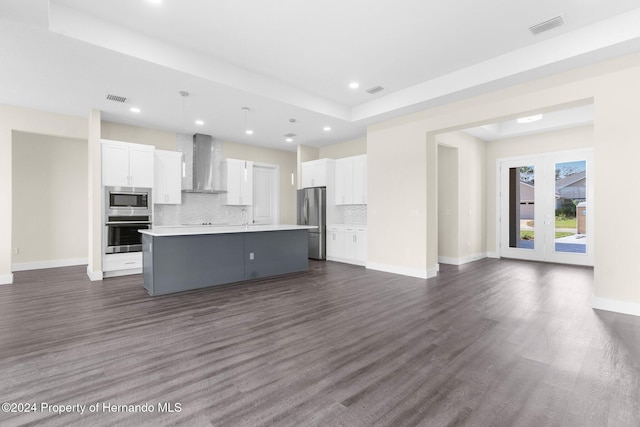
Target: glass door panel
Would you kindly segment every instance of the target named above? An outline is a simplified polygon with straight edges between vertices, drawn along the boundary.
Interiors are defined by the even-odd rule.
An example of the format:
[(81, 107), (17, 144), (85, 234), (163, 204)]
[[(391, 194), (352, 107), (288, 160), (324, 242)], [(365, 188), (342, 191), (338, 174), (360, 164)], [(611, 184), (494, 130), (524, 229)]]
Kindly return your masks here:
[(501, 223), (501, 255), (514, 258), (538, 260), (542, 260), (544, 245), (537, 239), (543, 237), (544, 231), (540, 222), (536, 220), (540, 207), (538, 201), (540, 194), (538, 178), (541, 168), (541, 159), (530, 159), (501, 162), (501, 214), (503, 219)]
[(587, 246), (586, 233), (586, 205), (587, 191), (586, 160), (579, 161), (555, 163), (555, 210), (554, 233), (554, 248), (556, 252), (577, 253), (586, 253)]
[(535, 165), (527, 165), (525, 166), (513, 167), (509, 168), (509, 248), (535, 249), (535, 232), (534, 228), (535, 222), (534, 216), (535, 198)]
[(544, 156), (513, 160), (500, 161), (500, 255), (505, 257), (585, 265), (593, 265), (593, 215), (589, 215), (587, 208), (593, 209), (593, 189), (591, 168), (593, 163), (592, 150), (582, 150), (573, 152), (551, 153)]
[(560, 153), (547, 157), (549, 183), (547, 193), (553, 192), (553, 197), (549, 197), (549, 205), (547, 209), (547, 225), (548, 229), (545, 235), (547, 242), (544, 259), (555, 262), (584, 265), (593, 265), (593, 215), (588, 214), (593, 210), (593, 153), (590, 149), (584, 151)]

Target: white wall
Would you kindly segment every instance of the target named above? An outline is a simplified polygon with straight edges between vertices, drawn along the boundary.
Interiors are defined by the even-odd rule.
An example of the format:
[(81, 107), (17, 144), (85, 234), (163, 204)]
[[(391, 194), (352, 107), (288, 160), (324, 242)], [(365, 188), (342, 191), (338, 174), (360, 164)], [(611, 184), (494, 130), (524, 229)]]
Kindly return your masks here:
[(87, 245), (88, 239), (87, 231), (88, 209), (86, 196), (88, 192), (87, 179), (87, 141), (83, 140), (20, 132), (15, 131), (13, 135), (12, 157), (12, 247), (19, 251), (12, 256), (12, 267), (14, 271), (28, 269), (82, 264), (86, 264), (88, 251)]
[(439, 144), (438, 149), (438, 253), (439, 262), (444, 263), (454, 263), (449, 260), (460, 259), (459, 236), (459, 223), (458, 219), (459, 215), (458, 180), (458, 148), (446, 146)]
[(106, 121), (101, 121), (101, 138), (105, 139), (135, 143), (155, 146), (158, 149), (176, 151), (176, 133), (143, 127)]
[[(455, 190), (455, 204), (448, 202), (451, 206), (457, 206), (457, 213), (448, 214), (455, 223), (448, 224), (442, 231), (450, 235), (455, 239), (456, 255), (438, 253), (439, 257), (450, 258), (440, 262), (459, 264), (486, 257), (486, 153), (487, 143), (462, 132), (458, 131), (436, 135), (439, 156), (443, 146), (456, 148), (455, 164), (438, 164), (438, 174), (443, 173), (445, 177), (457, 174), (455, 179), (450, 178), (453, 185), (457, 186)], [(439, 227), (438, 241), (447, 247), (446, 236), (440, 236), (440, 227), (445, 225), (439, 215), (438, 219)], [(446, 184), (443, 186), (439, 178), (438, 185), (438, 200), (441, 196), (440, 190), (454, 192)], [(440, 215), (441, 208), (439, 205), (438, 210)], [(451, 227), (457, 228), (455, 232)]]
[[(640, 53), (623, 57), (416, 113), (370, 126), (367, 135), (369, 186), (368, 266), (399, 272), (404, 271), (423, 278), (437, 265), (437, 169), (434, 165), (438, 159), (434, 134), (495, 122), (533, 113), (563, 109), (594, 102), (595, 207), (594, 212), (596, 233), (619, 221), (619, 202), (624, 199), (627, 212), (640, 211), (640, 198), (630, 198), (636, 178), (636, 160), (640, 155), (640, 128), (637, 124), (637, 113), (640, 109), (640, 87), (637, 83), (640, 72)], [(636, 244), (640, 237), (640, 229), (632, 227), (624, 233), (600, 233), (595, 243), (595, 305), (640, 314), (640, 287), (636, 283), (640, 273)]]
[(366, 138), (357, 139), (321, 147), (319, 149), (319, 158), (327, 158), (336, 159), (348, 157), (365, 154), (367, 153)]
[(0, 210), (0, 237), (0, 284), (12, 283), (11, 263), (12, 221), (12, 192), (13, 181), (12, 176), (12, 143), (14, 131), (57, 136), (87, 140), (87, 123), (86, 118), (74, 117), (28, 109), (14, 106), (0, 105), (0, 206), (3, 206)]

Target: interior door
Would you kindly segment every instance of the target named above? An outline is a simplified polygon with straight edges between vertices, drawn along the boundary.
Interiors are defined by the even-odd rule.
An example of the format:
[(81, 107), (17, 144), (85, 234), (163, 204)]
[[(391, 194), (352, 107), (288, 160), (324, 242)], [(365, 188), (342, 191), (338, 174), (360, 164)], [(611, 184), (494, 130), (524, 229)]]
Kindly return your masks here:
[(500, 164), (500, 256), (522, 259), (584, 265), (593, 265), (593, 239), (594, 235), (593, 220), (593, 176), (592, 172), (593, 156), (590, 149), (570, 152), (552, 153), (540, 156), (502, 160)]

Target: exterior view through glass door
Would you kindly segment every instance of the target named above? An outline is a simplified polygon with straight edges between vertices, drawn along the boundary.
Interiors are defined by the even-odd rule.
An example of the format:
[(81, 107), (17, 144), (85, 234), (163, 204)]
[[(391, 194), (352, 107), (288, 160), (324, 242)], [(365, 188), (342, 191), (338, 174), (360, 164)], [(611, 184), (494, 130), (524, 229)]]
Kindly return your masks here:
[(585, 265), (593, 265), (593, 215), (588, 214), (593, 202), (592, 170), (592, 151), (574, 152), (552, 153), (540, 156), (514, 159), (506, 159), (499, 162), (500, 175), (500, 255), (505, 257), (523, 259)]

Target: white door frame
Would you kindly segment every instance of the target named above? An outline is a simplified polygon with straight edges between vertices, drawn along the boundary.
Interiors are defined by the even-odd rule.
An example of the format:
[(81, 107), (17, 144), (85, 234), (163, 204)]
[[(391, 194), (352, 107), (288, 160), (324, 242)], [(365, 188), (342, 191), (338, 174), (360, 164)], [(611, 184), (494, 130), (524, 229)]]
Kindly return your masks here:
[[(498, 255), (512, 258), (536, 260), (550, 262), (594, 266), (595, 219), (594, 171), (593, 148), (584, 148), (579, 149), (501, 158), (496, 159), (496, 242)], [(587, 163), (587, 197), (588, 203), (586, 247), (588, 253), (582, 254), (555, 251), (555, 244), (548, 244), (555, 241), (555, 220), (550, 220), (544, 216), (548, 211), (556, 208), (548, 206), (551, 202), (543, 198), (544, 190), (536, 184), (535, 195), (536, 204), (534, 208), (536, 218), (545, 218), (545, 221), (536, 221), (534, 227), (535, 234), (544, 236), (545, 246), (535, 245), (535, 250), (504, 248), (503, 239), (508, 229), (504, 224), (508, 224), (509, 218), (504, 218), (503, 203), (509, 194), (502, 194), (503, 178), (501, 167), (510, 167), (508, 163), (535, 164), (542, 168), (541, 173), (550, 176), (544, 169), (549, 165), (551, 161), (555, 164), (574, 160), (576, 158), (584, 158)], [(536, 177), (540, 176), (540, 172), (536, 172)], [(542, 177), (542, 186), (546, 180)], [(547, 189), (551, 184), (547, 181)]]
[[(271, 213), (275, 225), (280, 224), (280, 217), (279, 213), (280, 201), (280, 166), (273, 164), (258, 162), (254, 162), (253, 166), (255, 172), (255, 168), (259, 168), (270, 169), (274, 171), (275, 178), (272, 183), (272, 193), (275, 197), (275, 203), (272, 204), (272, 208)], [(254, 219), (254, 208), (252, 204), (249, 214), (251, 218)], [(256, 173), (254, 173), (253, 175), (255, 180)], [(255, 187), (254, 189), (254, 199), (255, 197)]]

